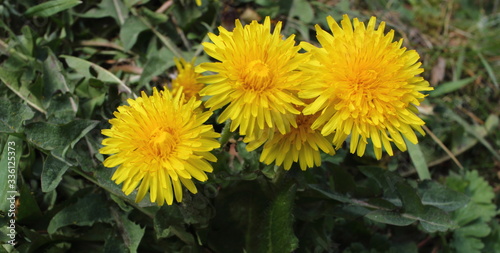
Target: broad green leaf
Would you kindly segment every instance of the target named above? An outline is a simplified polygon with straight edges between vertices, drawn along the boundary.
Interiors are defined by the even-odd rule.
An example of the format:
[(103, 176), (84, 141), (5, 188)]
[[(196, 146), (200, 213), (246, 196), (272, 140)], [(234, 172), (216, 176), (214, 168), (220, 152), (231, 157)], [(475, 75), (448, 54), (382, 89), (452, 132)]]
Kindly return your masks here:
[(477, 78), (475, 77), (470, 77), (468, 78), (462, 79), (460, 80), (447, 82), (439, 85), (432, 91), (430, 92), (429, 96), (432, 97), (436, 97), (452, 92), (461, 88), (469, 84)]
[(416, 192), (417, 191), (408, 184), (409, 183), (403, 182), (398, 182), (396, 185), (398, 195), (399, 195), (403, 204), (404, 212), (412, 215), (419, 216), (423, 215), (425, 207), (422, 203), (420, 198)]
[(46, 113), (40, 101), (36, 96), (32, 95), (30, 91), (25, 88), (27, 87), (22, 87), (19, 81), (22, 77), (23, 71), (21, 67), (12, 69), (4, 68), (3, 65), (0, 68), (0, 79), (3, 83), (6, 86), (19, 97), (31, 106), (40, 112), (45, 114)]
[(406, 226), (411, 224), (416, 221), (415, 219), (407, 218), (402, 216), (400, 213), (396, 212), (381, 210), (374, 210), (366, 215), (365, 217), (374, 221), (376, 221), (382, 223), (394, 225), (399, 226)]
[(129, 15), (129, 11), (122, 0), (101, 0), (97, 7), (90, 10), (83, 14), (78, 15), (87, 18), (99, 18), (111, 16), (115, 20), (118, 25), (123, 25), (125, 21)]
[[(452, 229), (456, 229), (457, 227), (456, 223), (452, 220), (449, 214), (438, 208), (433, 206), (425, 206), (424, 212), (420, 216), (416, 217), (420, 222), (424, 230), (425, 230), (429, 233), (431, 233), (439, 231), (443, 232)], [(409, 216), (404, 216), (407, 217)]]
[(293, 185), (291, 187), (287, 187), (280, 192), (272, 202), (267, 212), (267, 216), (265, 220), (264, 231), (261, 240), (261, 248), (260, 252), (274, 252), (278, 253), (283, 252), (293, 252), (298, 246), (298, 240), (293, 231), (293, 217), (292, 212), (294, 199), (297, 186)]
[[(12, 203), (11, 202), (12, 196), (17, 195), (17, 179), (20, 174), (18, 172), (19, 166), (18, 166), (22, 151), (22, 140), (17, 137), (9, 135), (7, 139), (2, 150), (0, 162), (0, 210), (4, 212), (4, 213), (8, 213), (9, 208)], [(15, 181), (8, 181), (13, 180)]]
[(86, 226), (90, 226), (97, 222), (109, 222), (112, 220), (110, 212), (106, 201), (102, 195), (92, 194), (88, 194), (81, 198), (75, 203), (62, 209), (53, 217), (48, 226), (47, 231), (50, 234), (55, 233), (58, 229), (69, 225)]
[(30, 189), (26, 184), (22, 184), (19, 188), (19, 202), (22, 207), (18, 209), (17, 220), (25, 224), (34, 223), (39, 221), (43, 216), (42, 212), (33, 194)]
[(292, 2), (294, 3), (292, 7), (292, 9), (289, 14), (290, 18), (291, 17), (297, 16), (301, 21), (305, 23), (309, 23), (313, 21), (314, 17), (314, 11), (309, 2), (310, 1), (302, 0), (296, 0)]
[[(60, 91), (64, 93), (69, 92), (73, 92), (68, 85), (64, 76), (62, 73), (61, 63), (59, 61), (50, 49), (48, 51), (48, 55), (46, 59), (43, 63), (42, 75), (43, 79), (43, 85), (44, 89), (43, 93), (44, 99), (47, 102), (44, 104), (50, 104), (50, 100), (55, 92)], [(77, 108), (75, 103), (73, 100), (73, 109), (76, 113)]]
[(38, 122), (32, 123), (26, 126), (26, 131), (27, 140), (39, 147), (46, 150), (64, 150), (70, 147), (72, 148), (77, 142), (98, 124), (98, 121), (86, 120), (75, 120), (63, 125), (59, 125), (43, 122)]
[(422, 151), (419, 144), (414, 144), (409, 141), (405, 138), (404, 139), (411, 159), (413, 164), (414, 165), (420, 180), (431, 179), (430, 173), (427, 164), (426, 160)]
[(148, 82), (154, 77), (159, 75), (165, 73), (166, 69), (174, 65), (173, 59), (174, 55), (170, 51), (165, 48), (163, 48), (153, 55), (151, 55), (145, 65), (139, 81), (140, 84), (143, 85)]
[(147, 30), (148, 28), (140, 19), (135, 16), (130, 16), (132, 17), (127, 18), (124, 24), (121, 26), (120, 31), (119, 37), (123, 44), (125, 50), (129, 50), (133, 47), (136, 42), (138, 37), (141, 32)]
[[(122, 92), (126, 92), (124, 93), (130, 94), (131, 92), (130, 88), (121, 80), (113, 74), (107, 70), (101, 67), (94, 63), (75, 57), (67, 55), (60, 56), (65, 58), (68, 65), (79, 73), (88, 78), (96, 78), (104, 82), (113, 83), (118, 84), (118, 89)], [(91, 69), (97, 73), (97, 76), (94, 76), (90, 71)]]
[(30, 119), (34, 116), (34, 112), (27, 105), (23, 104), (18, 101), (10, 101), (4, 98), (0, 98), (0, 132), (7, 133), (14, 133), (21, 132), (21, 128), (24, 122), (25, 121)]
[(49, 192), (55, 189), (59, 184), (62, 179), (62, 176), (67, 170), (70, 166), (66, 163), (51, 155), (49, 155), (46, 159), (44, 163), (43, 170), (41, 176), (41, 188), (43, 192)]
[(55, 14), (60, 12), (71, 8), (77, 5), (82, 3), (81, 1), (77, 0), (51, 0), (53, 1), (48, 1), (29, 8), (25, 13), (26, 16), (30, 17), (34, 16), (43, 17), (49, 17)]
[(443, 210), (448, 212), (453, 211), (466, 205), (469, 201), (469, 197), (468, 197), (462, 193), (452, 190), (434, 181), (426, 180), (419, 184), (418, 189), (421, 197), (422, 203), (426, 205), (431, 205), (439, 208)]

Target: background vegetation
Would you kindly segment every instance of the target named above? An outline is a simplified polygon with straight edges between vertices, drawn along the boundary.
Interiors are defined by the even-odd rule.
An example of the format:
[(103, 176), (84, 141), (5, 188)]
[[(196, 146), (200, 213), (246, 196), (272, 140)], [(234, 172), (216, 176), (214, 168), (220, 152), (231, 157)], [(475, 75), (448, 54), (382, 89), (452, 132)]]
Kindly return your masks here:
[[(234, 0), (220, 1), (204, 0), (200, 8), (191, 0), (160, 1), (136, 0), (59, 0), (45, 1), (23, 0), (2, 0), (0, 4), (0, 151), (0, 196), (2, 252), (373, 252), (500, 252), (500, 227), (498, 219), (498, 198), (500, 170), (499, 92), (500, 54), (500, 16), (498, 0), (401, 1), (321, 0)], [(134, 94), (168, 84), (175, 75), (173, 57), (197, 58), (197, 62), (209, 61), (200, 43), (208, 40), (207, 32), (215, 32), (218, 25), (231, 29), (237, 17), (247, 22), (269, 15), (272, 21), (284, 21), (283, 35), (297, 34), (297, 40), (315, 41), (314, 23), (326, 27), (326, 16), (331, 15), (337, 20), (345, 13), (365, 21), (372, 15), (386, 22), (409, 49), (415, 49), (420, 53), (425, 71), (423, 75), (435, 88), (420, 110), (421, 116), (427, 122), (426, 137), (420, 137), (420, 145), (409, 145), (409, 151), (377, 161), (371, 152), (360, 158), (341, 149), (334, 157), (325, 157), (322, 167), (302, 172), (296, 168), (287, 173), (258, 162), (259, 153), (248, 153), (236, 134), (216, 154), (219, 159), (208, 181), (197, 184), (200, 194), (186, 194), (183, 203), (160, 207), (148, 202), (134, 203), (134, 194), (126, 197), (110, 179), (113, 170), (102, 166), (103, 156), (98, 153), (102, 137), (99, 130), (106, 128), (114, 110)], [(19, 143), (15, 158), (18, 165), (17, 246), (8, 245), (7, 186), (7, 144), (10, 140)], [(223, 125), (215, 125), (216, 131), (221, 131)]]

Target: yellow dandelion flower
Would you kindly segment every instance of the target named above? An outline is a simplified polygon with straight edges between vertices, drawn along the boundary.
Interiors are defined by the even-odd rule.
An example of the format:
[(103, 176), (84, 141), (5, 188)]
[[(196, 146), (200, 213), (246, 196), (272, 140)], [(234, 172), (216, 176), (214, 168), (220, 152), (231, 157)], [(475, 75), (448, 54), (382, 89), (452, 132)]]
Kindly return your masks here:
[[(283, 134), (276, 130), (271, 137), (262, 137), (261, 140), (268, 140), (264, 145), (263, 150), (261, 154), (260, 161), (266, 164), (274, 163), (279, 166), (283, 165), (284, 170), (289, 170), (293, 162), (298, 162), (302, 170), (316, 166), (321, 166), (321, 161), (320, 150), (330, 155), (334, 155), (335, 151), (331, 143), (321, 134), (319, 130), (313, 130), (311, 127), (312, 123), (317, 119), (320, 113), (312, 115), (305, 115), (301, 114), (296, 117), (297, 127), (292, 127), (288, 133)], [(249, 143), (246, 149), (253, 150), (262, 144), (257, 140)]]
[(102, 134), (109, 137), (101, 141), (104, 146), (99, 153), (111, 155), (104, 162), (104, 166), (111, 167), (119, 166), (112, 176), (112, 180), (119, 184), (123, 183), (122, 190), (127, 196), (138, 187), (136, 202), (141, 201), (149, 190), (151, 202), (155, 202), (159, 205), (172, 204), (174, 195), (178, 202), (182, 201), (182, 186), (186, 187), (193, 194), (198, 191), (191, 178), (201, 181), (207, 181), (206, 172), (210, 172), (214, 169), (206, 160), (214, 162), (218, 159), (209, 152), (219, 147), (219, 143), (214, 139), (220, 136), (213, 129), (212, 125), (203, 125), (212, 113), (208, 112), (201, 113), (197, 109), (202, 102), (193, 98), (185, 103), (182, 93), (178, 93), (174, 98), (168, 90), (158, 92), (155, 88), (153, 95), (148, 97), (143, 91), (141, 98), (127, 100), (129, 105), (118, 107), (118, 111), (114, 113), (115, 118), (110, 120), (111, 128), (102, 130)]
[(283, 134), (289, 131), (290, 126), (297, 127), (294, 115), (301, 113), (293, 106), (304, 104), (296, 95), (303, 80), (303, 75), (297, 68), (308, 60), (309, 55), (299, 54), (300, 47), (295, 45), (293, 35), (284, 40), (280, 34), (282, 23), (278, 22), (272, 34), (270, 18), (266, 17), (264, 23), (260, 24), (256, 21), (243, 27), (238, 19), (235, 23), (235, 28), (232, 33), (219, 26), (220, 35), (208, 34), (213, 43), (203, 43), (206, 53), (220, 62), (212, 63), (201, 63), (198, 71), (212, 71), (218, 74), (200, 77), (199, 81), (209, 84), (199, 94), (203, 96), (212, 96), (206, 101), (205, 106), (214, 110), (229, 104), (217, 119), (221, 123), (229, 119), (232, 120), (230, 131), (235, 131), (239, 126), (239, 133), (246, 136), (248, 142), (271, 128), (276, 128)]
[(316, 99), (304, 109), (303, 114), (311, 114), (321, 111), (322, 113), (311, 126), (315, 129), (320, 128), (323, 135), (328, 135), (335, 133), (333, 143), (338, 149), (350, 134), (350, 152), (362, 156), (370, 139), (373, 145), (376, 157), (380, 160), (383, 147), (389, 155), (394, 155), (391, 146), (392, 141), (400, 150), (405, 151), (406, 147), (403, 136), (413, 143), (418, 143), (414, 130), (424, 134), (421, 126), (425, 124), (417, 115), (417, 107), (425, 96), (420, 91), (432, 90), (428, 82), (418, 75), (423, 72), (418, 53), (413, 50), (408, 51), (402, 46), (402, 39), (393, 43), (394, 31), (384, 34), (385, 23), (381, 22), (376, 30), (376, 18), (372, 16), (367, 25), (355, 19), (351, 22), (348, 16), (344, 15), (340, 27), (331, 16), (326, 19), (333, 35), (316, 26), (317, 36), (322, 48), (316, 48), (311, 45), (304, 43), (304, 48), (312, 53), (315, 60), (305, 70), (315, 79), (304, 86), (304, 90), (299, 94), (302, 99)]
[(185, 99), (189, 100), (192, 96), (193, 97), (199, 98), (198, 92), (206, 85), (197, 81), (197, 78), (201, 76), (201, 74), (194, 72), (194, 59), (190, 62), (188, 62), (183, 59), (174, 58), (174, 61), (177, 68), (178, 73), (176, 78), (172, 82), (172, 92), (174, 97), (181, 89), (185, 96)]

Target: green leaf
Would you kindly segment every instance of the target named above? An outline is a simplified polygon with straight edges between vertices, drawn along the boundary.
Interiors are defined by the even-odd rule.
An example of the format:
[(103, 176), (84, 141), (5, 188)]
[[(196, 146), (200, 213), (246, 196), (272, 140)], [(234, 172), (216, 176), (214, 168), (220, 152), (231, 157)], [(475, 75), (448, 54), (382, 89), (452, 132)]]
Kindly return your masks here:
[(394, 225), (399, 226), (406, 226), (411, 224), (416, 221), (415, 219), (407, 218), (402, 216), (401, 213), (382, 210), (376, 210), (367, 214), (365, 217), (374, 221), (382, 223)]
[(154, 228), (157, 239), (165, 238), (171, 235), (170, 227), (177, 225), (183, 225), (183, 218), (182, 214), (179, 209), (176, 205), (169, 206), (164, 204), (156, 214), (154, 218)]
[(165, 48), (163, 48), (151, 56), (148, 60), (145, 65), (139, 81), (140, 84), (143, 85), (150, 81), (154, 77), (159, 75), (165, 73), (166, 69), (174, 65), (173, 57), (175, 56), (170, 51)]
[(71, 8), (77, 5), (82, 3), (81, 1), (77, 0), (54, 0), (46, 2), (45, 2), (29, 8), (25, 13), (26, 16), (30, 17), (34, 16), (43, 17), (49, 17), (55, 14), (60, 12)]
[(17, 188), (18, 166), (22, 151), (22, 140), (17, 137), (9, 135), (3, 147), (0, 162), (0, 210), (6, 213), (12, 203), (11, 202), (11, 196), (17, 195)]
[(46, 159), (44, 163), (43, 170), (41, 176), (41, 187), (43, 192), (49, 192), (55, 189), (58, 185), (62, 179), (62, 176), (67, 170), (70, 166), (66, 163), (58, 159), (51, 155), (49, 155)]
[(20, 193), (19, 200), (20, 205), (24, 208), (19, 208), (17, 218), (18, 221), (24, 224), (34, 223), (44, 216), (43, 215), (39, 206), (34, 196), (34, 192), (31, 191), (26, 184), (22, 184), (19, 190), (19, 195)]
[[(48, 55), (43, 64), (42, 74), (43, 80), (43, 88), (44, 86), (43, 92), (44, 100), (47, 101), (46, 104), (50, 104), (50, 99), (56, 91), (60, 91), (64, 93), (69, 92), (73, 92), (70, 89), (62, 72), (61, 64), (52, 51), (48, 48)], [(73, 106), (75, 113), (77, 109), (76, 104)]]
[(117, 0), (103, 0), (98, 4), (97, 8), (94, 8), (88, 11), (84, 14), (80, 14), (81, 17), (90, 18), (99, 18), (111, 16), (115, 20), (118, 25), (123, 25), (126, 19), (128, 18), (129, 12), (123, 1)]
[[(68, 65), (79, 73), (88, 78), (96, 78), (104, 82), (118, 84), (118, 88), (120, 92), (124, 92), (128, 94), (132, 92), (126, 84), (113, 74), (107, 70), (91, 62), (75, 57), (67, 55), (60, 56), (65, 58)], [(91, 70), (97, 72), (97, 78), (91, 72)]]
[(465, 130), (467, 132), (476, 138), (482, 145), (488, 149), (493, 156), (498, 160), (500, 160), (500, 155), (483, 136), (473, 127), (465, 120), (461, 118), (461, 117), (451, 110), (450, 109), (446, 109), (446, 115), (461, 125)]
[(453, 211), (464, 206), (469, 202), (470, 198), (463, 194), (456, 191), (450, 189), (434, 181), (426, 180), (419, 184), (418, 188), (421, 198), (423, 204), (427, 205), (431, 205), (439, 208), (443, 210), (448, 212)]
[(419, 144), (414, 144), (409, 141), (405, 138), (404, 139), (411, 159), (413, 164), (414, 165), (420, 180), (430, 179), (431, 178), (429, 170), (427, 164), (426, 160), (422, 151)]
[[(425, 231), (431, 233), (439, 231), (443, 232), (452, 229), (456, 229), (457, 225), (454, 223), (449, 214), (438, 208), (433, 206), (425, 206), (424, 211), (421, 216), (415, 217), (420, 223)], [(407, 217), (409, 216), (404, 216)]]
[(496, 73), (488, 62), (484, 57), (481, 52), (477, 52), (478, 55), (489, 76), (490, 76), (490, 78), (497, 89), (499, 88), (499, 84), (496, 78)]
[(125, 215), (120, 215), (119, 219), (115, 219), (115, 222), (117, 222), (121, 232), (120, 234), (124, 242), (124, 243), (129, 250), (129, 252), (133, 253), (137, 252), (137, 249), (141, 240), (144, 235), (145, 231), (145, 227), (141, 229), (140, 225), (136, 224), (128, 219)]
[(293, 231), (293, 219), (292, 210), (296, 189), (296, 185), (291, 186), (281, 190), (281, 191), (272, 202), (269, 208), (267, 217), (265, 221), (265, 225), (260, 252), (293, 252), (298, 246), (298, 240)]
[(70, 225), (85, 226), (90, 226), (97, 222), (109, 222), (112, 220), (110, 212), (107, 205), (106, 201), (102, 195), (92, 194), (88, 194), (73, 204), (64, 208), (55, 215), (50, 222), (46, 231), (50, 234), (55, 233), (59, 228)]
[(120, 31), (119, 37), (123, 44), (125, 50), (129, 50), (133, 47), (136, 42), (138, 37), (141, 32), (147, 30), (148, 28), (140, 19), (135, 16), (130, 16), (132, 17), (127, 18), (124, 24), (121, 26)]
[(476, 79), (476, 77), (470, 77), (468, 78), (462, 79), (460, 80), (447, 82), (439, 85), (428, 95), (431, 97), (436, 97), (452, 92), (461, 88), (467, 85)]
[(26, 136), (28, 141), (41, 148), (46, 150), (53, 151), (52, 154), (58, 156), (61, 160), (68, 148), (72, 148), (78, 141), (97, 125), (99, 121), (85, 120), (75, 120), (63, 125), (59, 125), (43, 122), (38, 122), (32, 123), (26, 126)]
[(396, 185), (398, 195), (399, 195), (403, 204), (404, 212), (408, 214), (419, 216), (423, 214), (425, 208), (421, 201), (420, 197), (419, 197), (414, 188), (411, 187), (408, 183), (404, 182), (398, 182)]
[(292, 17), (297, 16), (302, 22), (306, 23), (310, 23), (313, 21), (314, 17), (314, 11), (309, 2), (310, 1), (302, 0), (295, 0), (291, 10), (288, 17)]
[(7, 133), (15, 133), (20, 132), (24, 121), (31, 119), (34, 115), (34, 113), (29, 106), (23, 104), (18, 101), (10, 101), (4, 98), (0, 98), (0, 132)]

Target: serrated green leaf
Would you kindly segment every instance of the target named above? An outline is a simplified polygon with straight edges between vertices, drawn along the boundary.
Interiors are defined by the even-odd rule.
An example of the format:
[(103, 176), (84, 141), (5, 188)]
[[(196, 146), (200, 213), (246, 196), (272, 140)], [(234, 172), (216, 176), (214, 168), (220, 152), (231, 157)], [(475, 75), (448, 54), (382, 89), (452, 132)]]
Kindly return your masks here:
[(423, 205), (431, 205), (439, 208), (445, 211), (450, 212), (462, 207), (468, 203), (470, 199), (465, 195), (456, 191), (454, 191), (434, 181), (426, 180), (419, 184), (419, 188), (418, 188), (421, 198)]
[(51, 1), (45, 2), (29, 8), (25, 13), (26, 16), (30, 17), (34, 16), (43, 17), (49, 17), (55, 14), (73, 7), (83, 2), (76, 0), (53, 0)]
[(112, 220), (110, 212), (107, 206), (106, 201), (102, 195), (93, 194), (89, 194), (79, 199), (76, 203), (71, 205), (64, 208), (55, 215), (50, 222), (46, 231), (50, 234), (55, 233), (59, 228), (70, 225), (86, 226), (90, 226), (97, 222), (109, 222)]
[(455, 81), (447, 82), (436, 86), (434, 90), (430, 92), (429, 96), (432, 97), (436, 97), (452, 92), (461, 88), (467, 85), (476, 79), (476, 77), (470, 77), (468, 78), (467, 78)]
[(30, 119), (34, 116), (34, 112), (28, 106), (17, 101), (10, 101), (4, 98), (0, 98), (0, 132), (7, 133), (16, 133), (21, 131), (22, 126), (25, 121)]
[(43, 170), (41, 176), (41, 187), (43, 192), (49, 192), (55, 189), (59, 184), (62, 179), (62, 176), (67, 170), (70, 166), (66, 163), (51, 155), (49, 155), (44, 163)]
[(124, 229), (122, 231), (120, 234), (125, 244), (129, 251), (129, 252), (133, 253), (137, 252), (137, 249), (141, 240), (144, 235), (145, 231), (145, 227), (143, 228), (142, 229), (140, 225), (136, 224), (128, 219), (125, 215), (121, 215), (118, 221), (114, 221), (122, 223), (118, 226)]
[(265, 220), (264, 231), (261, 241), (261, 248), (260, 252), (274, 252), (278, 253), (283, 252), (293, 252), (298, 246), (298, 240), (293, 231), (293, 219), (292, 210), (296, 189), (296, 185), (293, 185), (282, 190), (276, 197), (269, 208), (267, 216)]
[(12, 203), (11, 202), (11, 196), (15, 196), (17, 191), (17, 187), (18, 167), (22, 151), (22, 141), (20, 138), (13, 136), (8, 136), (7, 141), (6, 141), (2, 150), (0, 162), (0, 178), (3, 180), (0, 180), (0, 210), (6, 213)]

